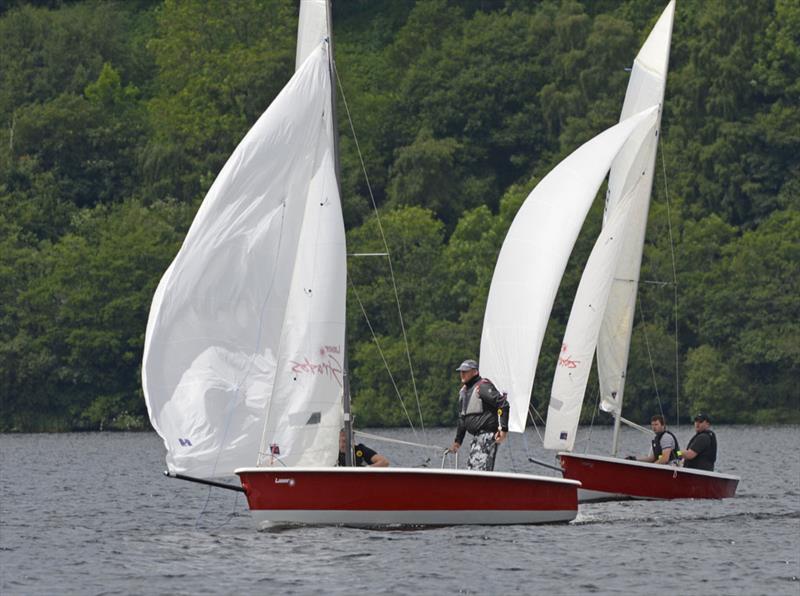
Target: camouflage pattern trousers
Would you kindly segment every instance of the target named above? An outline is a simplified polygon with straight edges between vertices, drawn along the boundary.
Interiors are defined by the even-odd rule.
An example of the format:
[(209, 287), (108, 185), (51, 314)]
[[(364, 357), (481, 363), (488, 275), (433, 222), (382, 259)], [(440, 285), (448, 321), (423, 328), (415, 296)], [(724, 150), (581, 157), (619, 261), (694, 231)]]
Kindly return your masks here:
[(495, 440), (495, 432), (485, 432), (475, 435), (471, 443), (467, 468), (471, 470), (486, 471), (493, 471), (497, 447)]

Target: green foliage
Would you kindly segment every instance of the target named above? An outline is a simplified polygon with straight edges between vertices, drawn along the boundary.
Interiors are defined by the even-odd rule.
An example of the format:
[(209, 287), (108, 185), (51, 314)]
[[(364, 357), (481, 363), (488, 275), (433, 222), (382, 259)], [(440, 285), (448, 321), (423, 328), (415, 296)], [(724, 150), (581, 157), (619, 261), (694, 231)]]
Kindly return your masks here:
[(248, 128), (266, 108), (293, 72), (293, 44), (296, 27), (295, 6), (288, 0), (243, 0), (235, 2), (198, 0), (184, 1), (167, 0), (158, 11), (158, 29), (148, 44), (158, 66), (155, 94), (148, 105), (153, 135), (144, 153), (143, 173), (148, 193), (157, 198), (171, 196), (186, 200), (193, 199), (207, 184), (200, 184), (200, 176), (205, 176), (209, 185)]
[[(297, 3), (293, 0), (171, 0), (36, 2), (13, 1), (0, 8), (0, 431), (146, 427), (139, 377), (143, 336), (153, 290), (181, 242), (203, 194), (241, 138), (290, 78), (294, 67)], [(540, 2), (523, 1), (374, 0), (335, 3), (340, 164), (349, 253), (384, 252), (384, 236), (392, 257), (349, 258), (348, 343), (358, 425), (453, 424), (457, 379), (452, 368), (465, 357), (477, 357), (485, 302), (496, 258), (513, 217), (536, 182), (577, 146), (617, 120), (632, 60), (663, 6), (637, 0)], [(721, 422), (797, 421), (800, 414), (796, 381), (800, 372), (800, 281), (800, 4), (791, 0), (678, 3), (658, 165), (668, 173), (669, 194), (659, 176), (653, 193), (625, 396), (627, 416), (643, 420), (661, 409), (670, 418), (706, 408)], [(601, 225), (602, 201), (595, 202), (567, 267), (542, 348), (532, 400), (539, 412), (546, 409), (558, 349), (581, 271)], [(595, 389), (588, 390), (583, 420), (595, 417)], [(381, 210), (381, 222), (372, 214), (373, 199)]]

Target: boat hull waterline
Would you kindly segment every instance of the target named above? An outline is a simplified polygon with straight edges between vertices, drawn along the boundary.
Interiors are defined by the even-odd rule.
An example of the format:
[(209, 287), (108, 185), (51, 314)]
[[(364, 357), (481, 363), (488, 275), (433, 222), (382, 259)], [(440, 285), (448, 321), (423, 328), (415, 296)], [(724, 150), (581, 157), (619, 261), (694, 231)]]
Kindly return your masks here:
[(734, 497), (740, 478), (735, 476), (713, 472), (627, 460), (611, 457), (592, 455), (585, 455), (561, 452), (559, 458), (565, 478), (579, 481), (582, 485), (578, 495), (580, 502), (631, 498), (646, 499), (720, 499)]
[(565, 523), (577, 517), (579, 482), (549, 477), (506, 473), (400, 468), (247, 468), (236, 470), (246, 494), (252, 515), (260, 527), (283, 524), (402, 525), (519, 524)]

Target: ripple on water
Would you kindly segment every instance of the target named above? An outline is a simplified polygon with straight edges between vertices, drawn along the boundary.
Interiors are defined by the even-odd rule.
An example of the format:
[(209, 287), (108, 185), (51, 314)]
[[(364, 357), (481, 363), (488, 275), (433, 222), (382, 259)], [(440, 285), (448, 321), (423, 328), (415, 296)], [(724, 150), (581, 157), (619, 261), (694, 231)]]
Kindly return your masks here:
[[(679, 573), (659, 576), (660, 589), (682, 594), (693, 584), (705, 591), (728, 594), (797, 594), (800, 571), (800, 464), (794, 459), (778, 462), (767, 454), (796, 452), (798, 427), (720, 427), (717, 434), (722, 444), (722, 470), (742, 475), (739, 497), (727, 501), (661, 502), (633, 501), (581, 506), (576, 521), (566, 525), (503, 527), (486, 526), (377, 531), (335, 527), (304, 528), (295, 526), (256, 532), (243, 500), (225, 491), (212, 491), (162, 477), (163, 442), (155, 434), (0, 435), (0, 452), (15, 466), (4, 466), (0, 526), (0, 560), (3, 596), (53, 593), (130, 594), (262, 592), (296, 594), (409, 594), (498, 593), (498, 586), (511, 593), (603, 593), (650, 594), (652, 586), (643, 573), (666, 536), (680, 549), (690, 548), (703, 566), (682, 566)], [(764, 455), (742, 454), (726, 468), (724, 445), (758, 444)], [(640, 435), (623, 433), (622, 449), (632, 452), (643, 448)], [(399, 446), (391, 454), (393, 461), (418, 461), (418, 452)], [(603, 453), (610, 442), (610, 431), (594, 429), (592, 439)], [(446, 443), (453, 429), (430, 429), (430, 443)], [(510, 469), (507, 450), (499, 452), (498, 469)], [(414, 439), (403, 431), (389, 431), (396, 439)], [(124, 474), (110, 473), (124, 461)], [(523, 446), (512, 441), (511, 447), (521, 454)]]

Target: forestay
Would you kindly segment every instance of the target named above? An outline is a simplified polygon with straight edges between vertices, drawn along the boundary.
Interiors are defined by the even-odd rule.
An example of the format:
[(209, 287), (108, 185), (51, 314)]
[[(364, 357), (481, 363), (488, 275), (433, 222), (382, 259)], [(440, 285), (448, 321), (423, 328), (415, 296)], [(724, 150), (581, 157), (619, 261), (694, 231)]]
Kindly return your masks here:
[[(612, 164), (609, 180), (604, 225), (609, 221), (623, 197), (632, 192), (631, 185), (636, 184), (635, 194), (622, 248), (599, 337), (597, 351), (599, 381), (602, 409), (618, 415), (621, 411), (625, 380), (645, 233), (648, 216), (658, 138), (654, 135), (642, 136), (643, 144), (635, 139), (622, 150)], [(631, 73), (620, 119), (621, 121), (649, 106), (663, 105), (675, 4), (674, 0), (665, 9), (636, 57)], [(644, 180), (639, 176), (642, 166), (645, 172)], [(660, 112), (655, 129), (660, 130)], [(644, 165), (634, 167), (634, 160), (638, 160)], [(646, 131), (640, 131), (640, 135), (646, 135)]]
[(589, 208), (615, 156), (633, 132), (651, 129), (657, 116), (657, 108), (652, 108), (633, 116), (601, 133), (577, 149), (550, 172), (530, 193), (514, 219), (501, 249), (491, 283), (482, 331), (480, 361), (482, 374), (492, 380), (501, 391), (507, 392), (511, 407), (509, 430), (516, 432), (524, 431), (534, 376), (542, 341), (557, 289), (576, 239)]
[(331, 113), (331, 86), (327, 43), (313, 52), (235, 150), (207, 194), (177, 256), (161, 280), (154, 297), (147, 326), (143, 367), (143, 386), (152, 424), (166, 442), (168, 468), (174, 472), (206, 477), (229, 475), (238, 467), (279, 462), (283, 465), (333, 465), (338, 451), (337, 434), (341, 419), (341, 384), (345, 302), (345, 246), (340, 201), (335, 178)]

